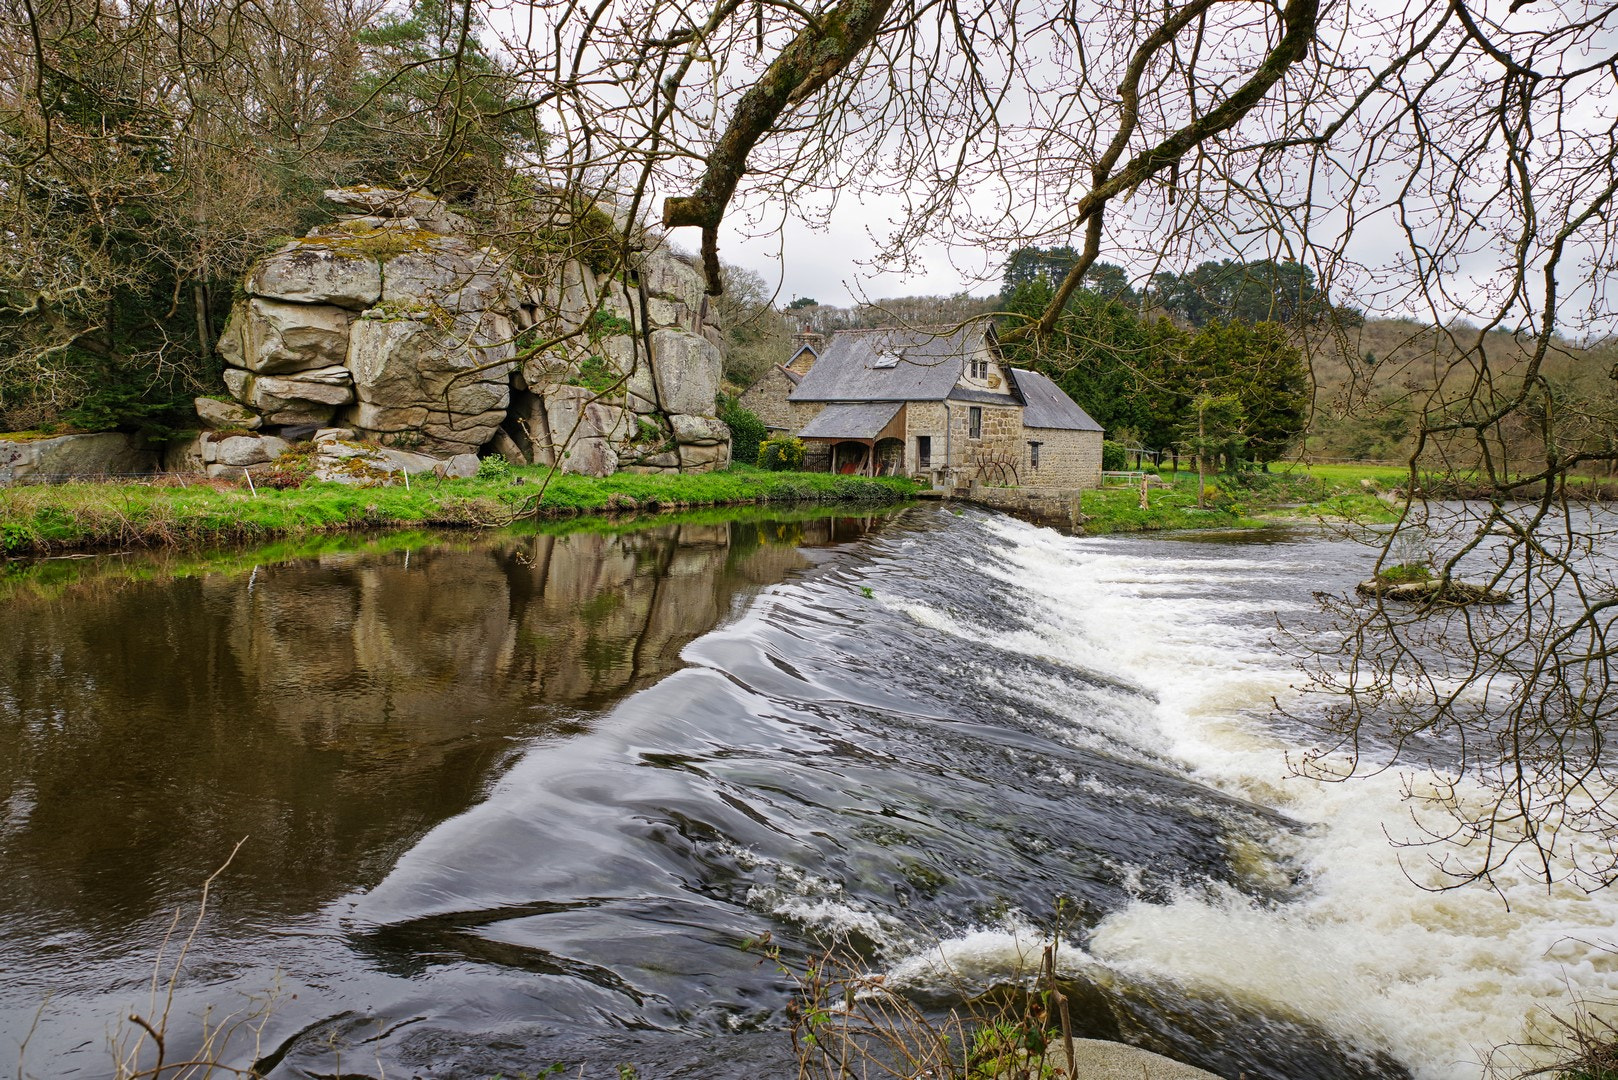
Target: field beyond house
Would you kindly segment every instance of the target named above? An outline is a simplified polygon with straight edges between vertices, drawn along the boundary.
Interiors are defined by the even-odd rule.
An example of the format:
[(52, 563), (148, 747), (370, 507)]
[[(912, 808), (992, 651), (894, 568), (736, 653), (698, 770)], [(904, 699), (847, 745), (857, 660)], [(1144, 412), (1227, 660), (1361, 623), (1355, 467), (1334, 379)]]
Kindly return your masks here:
[(315, 482), (282, 490), (225, 483), (178, 482), (171, 479), (0, 488), (0, 556), (39, 556), (73, 550), (213, 544), (265, 540), (286, 536), (398, 525), (488, 527), (505, 525), (524, 518), (560, 518), (588, 514), (672, 510), (723, 505), (827, 503), (873, 506), (904, 501), (918, 489), (911, 480), (763, 471), (742, 465), (721, 472), (678, 475), (620, 474), (605, 478), (550, 474), (545, 467), (492, 469), (475, 479), (411, 478), (409, 486), (362, 487)]
[(1408, 471), (1399, 467), (1375, 465), (1316, 465), (1284, 464), (1267, 473), (1207, 474), (1202, 505), (1198, 506), (1196, 473), (1164, 471), (1148, 488), (1148, 508), (1140, 509), (1140, 484), (1115, 484), (1082, 494), (1083, 530), (1090, 534), (1165, 530), (1251, 528), (1278, 520), (1326, 519), (1386, 523), (1397, 519), (1397, 507), (1391, 501), (1392, 493), (1409, 482)]

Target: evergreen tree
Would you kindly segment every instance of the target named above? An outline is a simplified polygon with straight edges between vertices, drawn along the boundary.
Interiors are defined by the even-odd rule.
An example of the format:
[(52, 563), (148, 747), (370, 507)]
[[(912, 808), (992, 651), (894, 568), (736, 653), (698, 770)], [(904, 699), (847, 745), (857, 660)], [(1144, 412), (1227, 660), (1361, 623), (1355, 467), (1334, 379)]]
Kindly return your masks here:
[(1237, 319), (1251, 323), (1268, 321), (1286, 324), (1316, 321), (1328, 312), (1324, 297), (1316, 290), (1314, 270), (1295, 261), (1266, 259), (1251, 263), (1228, 259), (1204, 262), (1183, 276), (1166, 272), (1155, 275), (1152, 285), (1153, 297), (1159, 306), (1199, 328), (1212, 319)]

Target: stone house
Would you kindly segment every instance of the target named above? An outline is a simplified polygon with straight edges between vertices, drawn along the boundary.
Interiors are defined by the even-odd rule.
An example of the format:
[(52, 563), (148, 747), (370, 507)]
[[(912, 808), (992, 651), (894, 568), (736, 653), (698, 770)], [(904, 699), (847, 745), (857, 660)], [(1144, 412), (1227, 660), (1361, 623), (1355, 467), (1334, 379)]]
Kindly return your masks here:
[(789, 401), (790, 395), (814, 364), (823, 346), (821, 334), (802, 332), (795, 336), (795, 350), (786, 363), (773, 365), (757, 382), (739, 397), (739, 404), (759, 417), (770, 434), (796, 433), (820, 410), (818, 405), (794, 404)]
[(841, 332), (806, 365), (804, 349), (767, 375), (741, 400), (774, 429), (795, 431), (807, 446), (806, 468), (847, 473), (914, 475), (944, 487), (977, 484), (1090, 489), (1101, 484), (1102, 428), (1048, 378), (1035, 372), (1011, 368), (1003, 362), (993, 327), (976, 324), (954, 329), (926, 330), (889, 328)]

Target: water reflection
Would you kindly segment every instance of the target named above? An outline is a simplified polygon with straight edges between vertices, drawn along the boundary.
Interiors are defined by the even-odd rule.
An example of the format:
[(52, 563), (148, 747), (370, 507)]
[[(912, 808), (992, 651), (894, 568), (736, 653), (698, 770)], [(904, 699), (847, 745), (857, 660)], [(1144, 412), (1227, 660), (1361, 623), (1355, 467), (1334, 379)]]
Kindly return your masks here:
[[(587, 730), (597, 712), (676, 668), (685, 643), (719, 624), (750, 593), (813, 563), (808, 547), (861, 535), (872, 519), (824, 518), (669, 524), (618, 533), (436, 538), (394, 550), (331, 550), (314, 558), (231, 558), (223, 570), (145, 560), (32, 589), (13, 584), (3, 606), (7, 648), (0, 651), (0, 968), (16, 975), (0, 996), (0, 1035), (21, 1038), (46, 991), (70, 998), (140, 981), (174, 906), (194, 899), (198, 884), (244, 836), (208, 933), (229, 940), (293, 922), (333, 897), (374, 883), (427, 829), (469, 807), (522, 749)], [(86, 1016), (69, 1045), (88, 1037), (104, 1063), (99, 1036), (116, 1017)]]

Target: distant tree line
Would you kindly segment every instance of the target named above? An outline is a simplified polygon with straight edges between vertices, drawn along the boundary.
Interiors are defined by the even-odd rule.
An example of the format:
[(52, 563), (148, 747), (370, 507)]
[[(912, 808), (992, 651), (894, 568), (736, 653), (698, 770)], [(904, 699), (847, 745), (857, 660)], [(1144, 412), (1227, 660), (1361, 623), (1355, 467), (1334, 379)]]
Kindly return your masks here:
[[(1154, 274), (1145, 290), (1133, 289), (1128, 272), (1120, 265), (1098, 260), (1084, 272), (1083, 287), (1087, 292), (1147, 310), (1157, 310), (1195, 328), (1214, 320), (1237, 320), (1248, 323), (1273, 322), (1285, 325), (1312, 325), (1334, 316), (1358, 323), (1364, 316), (1354, 309), (1334, 307), (1317, 285), (1314, 269), (1294, 261), (1269, 259), (1251, 261), (1229, 259), (1204, 261), (1182, 275), (1167, 271)], [(1019, 248), (1008, 259), (1002, 275), (1002, 297), (1010, 298), (1017, 289), (1040, 277), (1059, 283), (1079, 260), (1079, 252), (1069, 246)]]
[[(1301, 437), (1308, 420), (1313, 385), (1301, 351), (1291, 343), (1285, 326), (1273, 319), (1250, 320), (1242, 314), (1277, 309), (1275, 292), (1262, 304), (1253, 282), (1283, 280), (1236, 273), (1229, 263), (1206, 263), (1183, 279), (1158, 274), (1153, 290), (1165, 289), (1172, 282), (1198, 282), (1175, 294), (1185, 306), (1209, 282), (1223, 282), (1225, 300), (1237, 300), (1233, 314), (1213, 315), (1214, 307), (1198, 307), (1196, 320), (1184, 314), (1186, 308), (1158, 304), (1154, 313), (1131, 288), (1123, 268), (1100, 262), (1093, 264), (1061, 315), (1054, 334), (1046, 340), (1013, 337), (1003, 346), (1010, 362), (1046, 373), (1108, 430), (1111, 439), (1178, 456), (1190, 446), (1232, 470), (1245, 460), (1266, 465), (1282, 456)], [(1001, 302), (1009, 323), (1021, 323), (1045, 310), (1074, 257), (1070, 248), (1024, 248), (1008, 259)], [(1287, 288), (1309, 286), (1298, 294), (1313, 303), (1312, 274), (1294, 274)], [(1220, 403), (1217, 409), (1195, 407), (1199, 401)], [(1169, 318), (1178, 314), (1190, 329)]]

